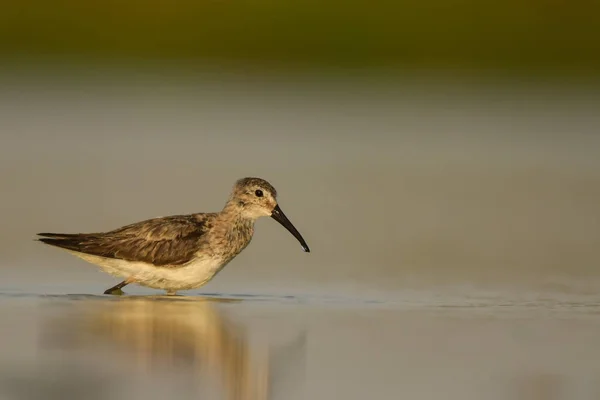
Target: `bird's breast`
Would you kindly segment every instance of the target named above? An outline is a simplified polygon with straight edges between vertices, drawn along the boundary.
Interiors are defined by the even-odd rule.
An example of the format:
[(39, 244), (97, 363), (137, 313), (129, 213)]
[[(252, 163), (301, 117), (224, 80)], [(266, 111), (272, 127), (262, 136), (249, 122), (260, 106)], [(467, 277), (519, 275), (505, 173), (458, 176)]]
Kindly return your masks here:
[(251, 241), (254, 231), (253, 226), (244, 224), (242, 225), (234, 225), (227, 228), (229, 229), (215, 229), (209, 239), (207, 245), (210, 250), (209, 252), (213, 257), (223, 259), (226, 263), (239, 254)]

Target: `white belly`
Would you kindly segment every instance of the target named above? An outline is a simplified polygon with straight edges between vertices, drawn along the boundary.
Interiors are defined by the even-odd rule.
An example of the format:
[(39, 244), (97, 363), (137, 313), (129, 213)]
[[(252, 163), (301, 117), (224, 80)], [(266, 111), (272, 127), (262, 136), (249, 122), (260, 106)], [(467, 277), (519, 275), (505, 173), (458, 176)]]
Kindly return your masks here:
[(132, 278), (140, 285), (152, 288), (176, 291), (181, 290), (187, 290), (197, 288), (205, 284), (213, 278), (228, 262), (226, 260), (203, 257), (196, 258), (187, 264), (175, 267), (159, 267), (143, 262), (133, 262), (117, 259), (108, 258), (90, 255), (78, 252), (70, 251), (74, 255), (81, 258), (86, 261), (99, 266), (103, 271), (111, 275), (121, 277), (125, 279)]

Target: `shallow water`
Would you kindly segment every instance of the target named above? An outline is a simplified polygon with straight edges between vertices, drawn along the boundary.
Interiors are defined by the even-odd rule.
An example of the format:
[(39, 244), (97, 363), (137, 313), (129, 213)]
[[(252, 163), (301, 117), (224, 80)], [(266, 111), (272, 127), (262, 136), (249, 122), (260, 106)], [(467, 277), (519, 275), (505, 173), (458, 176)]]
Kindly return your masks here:
[(415, 291), (397, 294), (395, 300), (236, 294), (210, 294), (175, 297), (147, 295), (108, 296), (83, 294), (51, 295), (13, 292), (0, 294), (1, 344), (0, 399), (110, 398), (115, 399), (191, 398), (230, 399), (387, 399), (404, 397), (414, 399), (596, 399), (600, 392), (600, 296), (582, 296), (561, 294), (469, 293), (451, 296)]

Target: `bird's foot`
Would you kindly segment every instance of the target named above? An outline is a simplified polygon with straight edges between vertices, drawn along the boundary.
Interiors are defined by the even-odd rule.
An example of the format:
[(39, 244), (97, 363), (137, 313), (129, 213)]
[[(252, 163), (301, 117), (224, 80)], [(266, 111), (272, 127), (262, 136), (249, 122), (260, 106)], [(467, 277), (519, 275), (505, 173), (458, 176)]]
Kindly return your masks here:
[(104, 294), (109, 295), (118, 295), (118, 296), (126, 294), (120, 288), (116, 288), (116, 289), (111, 288), (104, 291)]
[(131, 277), (110, 288), (104, 291), (104, 294), (115, 295), (123, 295), (124, 293), (121, 289), (127, 285), (136, 281)]

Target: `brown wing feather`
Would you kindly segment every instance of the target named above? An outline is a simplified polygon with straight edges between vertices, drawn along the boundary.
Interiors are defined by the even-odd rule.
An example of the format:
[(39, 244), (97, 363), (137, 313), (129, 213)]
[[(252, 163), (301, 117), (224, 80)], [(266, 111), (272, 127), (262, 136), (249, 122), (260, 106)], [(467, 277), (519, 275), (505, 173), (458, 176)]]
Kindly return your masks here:
[(70, 250), (103, 257), (151, 263), (158, 266), (175, 265), (181, 265), (191, 260), (198, 248), (201, 237), (210, 227), (209, 221), (211, 214), (196, 214), (194, 215), (174, 216), (151, 219), (122, 227), (115, 230), (103, 233), (77, 234), (67, 234), (45, 233), (38, 235), (47, 237), (39, 240), (47, 244)]

